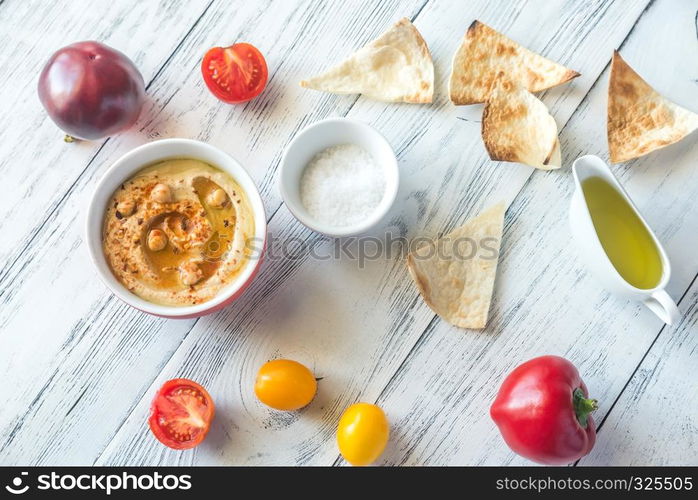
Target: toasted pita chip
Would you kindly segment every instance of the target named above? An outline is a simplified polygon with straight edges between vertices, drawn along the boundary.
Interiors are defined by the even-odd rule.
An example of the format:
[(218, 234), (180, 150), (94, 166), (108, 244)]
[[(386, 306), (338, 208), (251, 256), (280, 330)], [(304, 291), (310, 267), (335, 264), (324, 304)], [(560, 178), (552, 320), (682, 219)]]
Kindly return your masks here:
[(491, 159), (499, 161), (519, 162), (544, 170), (558, 169), (561, 165), (561, 159), (557, 125), (544, 104), (532, 94), (523, 88), (508, 81), (498, 80), (485, 105), (482, 121), (482, 137)]
[(462, 328), (481, 329), (486, 326), (493, 291), (502, 236), (505, 205), (501, 203), (486, 210), (446, 236), (429, 244), (425, 244), (406, 257), (409, 271), (427, 305), (438, 315), (454, 325)]
[(608, 93), (607, 131), (610, 156), (613, 163), (623, 162), (643, 155), (677, 142), (698, 128), (698, 115), (675, 104), (662, 96), (649, 85), (623, 60), (618, 52), (614, 51), (612, 62)]
[(521, 46), (517, 43), (486, 25), (476, 20), (470, 25), (461, 45), (454, 55), (449, 85), (450, 100), (457, 105), (464, 105), (485, 102), (494, 81), (503, 75), (508, 79), (519, 84), (531, 92), (537, 92), (566, 82), (580, 75), (580, 74), (533, 52)]
[(354, 53), (347, 59), (322, 74), (299, 83), (303, 87), (338, 94), (361, 94), (377, 100), (391, 102), (431, 103), (433, 94), (434, 68), (427, 46), (417, 29), (408, 19), (404, 18), (379, 37)]

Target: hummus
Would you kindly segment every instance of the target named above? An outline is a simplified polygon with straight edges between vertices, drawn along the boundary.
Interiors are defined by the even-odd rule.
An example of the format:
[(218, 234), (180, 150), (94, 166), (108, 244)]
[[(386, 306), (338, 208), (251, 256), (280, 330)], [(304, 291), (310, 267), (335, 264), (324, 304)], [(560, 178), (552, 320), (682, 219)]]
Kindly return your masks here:
[(197, 304), (210, 300), (237, 277), (249, 260), (255, 228), (252, 210), (244, 192), (234, 179), (227, 174), (199, 160), (175, 159), (161, 162), (145, 168), (123, 184), (113, 195), (104, 217), (103, 247), (105, 255), (115, 277), (133, 293), (150, 302), (172, 306), (184, 306)]

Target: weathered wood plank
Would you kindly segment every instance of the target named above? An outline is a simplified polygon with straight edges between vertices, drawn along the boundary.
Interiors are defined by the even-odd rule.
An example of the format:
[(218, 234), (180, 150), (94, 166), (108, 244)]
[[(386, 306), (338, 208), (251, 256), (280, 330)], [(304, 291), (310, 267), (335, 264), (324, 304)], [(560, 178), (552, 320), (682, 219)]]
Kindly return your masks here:
[(641, 465), (694, 466), (698, 463), (698, 404), (695, 369), (698, 357), (698, 281), (695, 281), (683, 300), (685, 313), (683, 321), (675, 328), (664, 328), (604, 422), (601, 431), (602, 438), (591, 454), (580, 461), (580, 465), (611, 464)]
[[(99, 460), (100, 464), (278, 463), (329, 464), (337, 458), (333, 435), (341, 409), (357, 399), (375, 401), (433, 317), (421, 303), (398, 256), (367, 262), (362, 270), (351, 258), (328, 261), (307, 258), (270, 260), (252, 289), (236, 304), (212, 318), (200, 319), (148, 392), (152, 393), (165, 378), (188, 375), (207, 385), (221, 409), (206, 444), (193, 451), (178, 454), (156, 446), (144, 425), (149, 399), (144, 397)], [(452, 107), (447, 101), (445, 90), (451, 56), (469, 23), (476, 17), (513, 34), (528, 45), (581, 71), (584, 76), (572, 85), (549, 92), (546, 98), (560, 124), (564, 124), (606, 64), (605, 54), (622, 42), (646, 2), (589, 2), (574, 4), (539, 3), (495, 5), (490, 2), (472, 2), (467, 5), (433, 1), (428, 3), (415, 22), (427, 40), (436, 65), (438, 95), (433, 106), (387, 105), (360, 99), (348, 114), (370, 122), (386, 135), (399, 154), (403, 180), (396, 207), (384, 226), (374, 231), (377, 236), (390, 229), (395, 234), (413, 236), (435, 233), (456, 224), (495, 198), (513, 199), (532, 171), (522, 166), (495, 164), (486, 159), (479, 135), (479, 125), (456, 119), (475, 111)], [(317, 399), (299, 414), (282, 414), (265, 410), (251, 393), (255, 372), (261, 363), (274, 356), (292, 357), (308, 364), (323, 378)], [(279, 245), (295, 239), (313, 246), (324, 256), (331, 248), (331, 243), (301, 228), (283, 207), (271, 221), (270, 230)], [(443, 358), (417, 372), (419, 392), (408, 388), (387, 410), (392, 419), (399, 416), (400, 401), (411, 402), (416, 398), (432, 399), (433, 391), (422, 386), (425, 381), (449, 380), (450, 373), (435, 369)], [(424, 426), (442, 410), (437, 400), (421, 418)], [(415, 430), (396, 424), (394, 443), (399, 443)], [(438, 439), (449, 439), (457, 431), (444, 424)], [(464, 332), (448, 332), (452, 336), (462, 337)]]
[[(144, 316), (113, 300), (97, 280), (81, 241), (82, 212), (95, 182), (112, 161), (131, 148), (156, 137), (185, 136), (208, 140), (237, 156), (257, 180), (271, 190), (273, 170), (282, 147), (303, 124), (331, 114), (346, 114), (356, 99), (303, 91), (292, 83), (313, 70), (310, 52), (330, 61), (335, 53), (348, 53), (357, 39), (361, 44), (377, 35), (386, 25), (404, 15), (415, 15), (425, 1), (409, 2), (376, 2), (367, 8), (365, 3), (281, 2), (272, 6), (247, 2), (217, 2), (212, 5), (149, 88), (150, 100), (133, 132), (110, 139), (55, 210), (44, 217), (45, 230), (16, 256), (0, 287), (3, 303), (0, 313), (0, 350), (11, 354), (10, 362), (0, 367), (7, 384), (18, 388), (0, 411), (0, 426), (10, 438), (0, 447), (0, 463), (91, 463), (170, 357), (194, 322), (170, 322)], [(238, 40), (253, 41), (266, 55), (272, 75), (267, 91), (258, 99), (244, 106), (230, 106), (217, 102), (202, 84), (199, 68), (200, 57), (208, 47)], [(344, 35), (335, 39), (330, 36), (317, 43), (329, 26)], [(66, 433), (54, 432), (59, 425)]]
[[(572, 189), (571, 170), (567, 168), (551, 175), (536, 172), (508, 211), (503, 250), (490, 324), (484, 332), (457, 331), (437, 319), (424, 335), (398, 375), (378, 400), (389, 410), (398, 433), (384, 462), (401, 464), (528, 464), (507, 449), (487, 411), (505, 375), (519, 363), (538, 355), (559, 354), (575, 362), (601, 407), (596, 419), (602, 419), (651, 344), (662, 323), (641, 305), (609, 295), (588, 275), (580, 263), (568, 229), (567, 210)], [(678, 300), (698, 271), (695, 253), (698, 242), (695, 221), (697, 217), (698, 173), (694, 167), (698, 153), (695, 137), (629, 164), (612, 167), (666, 246), (675, 270), (668, 291)], [(687, 106), (695, 92), (695, 69), (682, 63), (693, 55), (695, 32), (691, 26), (696, 8), (684, 2), (656, 2), (644, 13), (622, 49), (625, 58), (658, 89)], [(607, 71), (561, 133), (566, 166), (580, 154), (595, 153), (607, 159), (605, 122)], [(667, 439), (662, 447), (657, 443), (653, 455), (635, 459), (650, 464), (687, 462), (692, 456), (672, 443), (683, 435), (681, 428), (666, 429)], [(608, 451), (583, 462), (596, 465), (626, 465), (630, 455), (614, 455), (603, 442), (612, 438), (604, 427), (598, 435), (599, 446)], [(597, 55), (608, 61), (611, 52), (599, 50)], [(684, 311), (691, 302), (679, 304)]]

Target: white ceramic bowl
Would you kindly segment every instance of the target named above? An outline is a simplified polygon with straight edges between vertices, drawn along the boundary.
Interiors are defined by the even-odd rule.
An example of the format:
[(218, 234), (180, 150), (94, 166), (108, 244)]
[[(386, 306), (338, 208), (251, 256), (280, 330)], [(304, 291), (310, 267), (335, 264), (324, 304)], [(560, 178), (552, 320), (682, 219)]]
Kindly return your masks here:
[(188, 139), (163, 139), (140, 146), (125, 154), (112, 165), (99, 182), (92, 196), (87, 213), (85, 239), (90, 255), (101, 278), (110, 290), (119, 298), (133, 307), (150, 314), (170, 318), (189, 318), (202, 316), (223, 308), (239, 297), (255, 276), (261, 264), (263, 251), (251, 258), (244, 269), (236, 279), (212, 299), (201, 304), (179, 307), (154, 304), (139, 297), (128, 290), (113, 276), (102, 249), (103, 216), (108, 203), (118, 187), (142, 168), (159, 161), (178, 158), (190, 158), (203, 161), (231, 175), (245, 191), (253, 211), (256, 241), (261, 242), (255, 246), (264, 250), (266, 242), (266, 217), (262, 201), (254, 182), (244, 168), (230, 156), (217, 148), (202, 142)]
[[(345, 118), (329, 118), (310, 125), (297, 134), (287, 147), (282, 158), (279, 175), (279, 187), (282, 198), (291, 213), (303, 224), (313, 230), (332, 237), (341, 237), (362, 234), (380, 221), (390, 209), (396, 197), (399, 183), (399, 172), (395, 153), (386, 139), (372, 127), (365, 123)], [(386, 188), (382, 199), (372, 214), (366, 219), (358, 224), (346, 226), (334, 226), (321, 223), (312, 217), (302, 204), (300, 196), (300, 180), (306, 166), (316, 154), (331, 146), (349, 143), (356, 144), (371, 154), (375, 162), (385, 170)]]

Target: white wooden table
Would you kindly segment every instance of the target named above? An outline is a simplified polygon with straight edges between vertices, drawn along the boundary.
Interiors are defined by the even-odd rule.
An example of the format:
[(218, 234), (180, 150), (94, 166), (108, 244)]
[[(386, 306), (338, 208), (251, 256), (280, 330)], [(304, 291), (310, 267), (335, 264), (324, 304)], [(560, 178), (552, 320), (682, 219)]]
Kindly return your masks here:
[[(697, 2), (693, 0), (556, 1), (424, 0), (327, 1), (119, 0), (78, 1), (0, 0), (0, 190), (0, 378), (4, 390), (0, 413), (0, 464), (341, 464), (333, 436), (340, 411), (357, 400), (379, 403), (389, 416), (393, 433), (382, 464), (526, 464), (506, 448), (487, 410), (505, 374), (524, 360), (547, 353), (565, 356), (576, 363), (594, 396), (599, 399), (597, 446), (579, 465), (698, 464), (698, 142), (695, 135), (675, 146), (613, 168), (668, 249), (674, 270), (669, 289), (685, 317), (678, 326), (667, 327), (640, 305), (608, 295), (582, 268), (570, 238), (566, 214), (572, 189), (570, 163), (583, 152), (607, 157), (605, 114), (608, 64), (614, 48), (661, 93), (698, 112)], [(396, 206), (374, 236), (389, 230), (410, 238), (444, 233), (500, 198), (508, 201), (502, 258), (489, 323), (485, 331), (459, 330), (438, 319), (420, 299), (399, 255), (368, 262), (363, 269), (348, 258), (319, 262), (306, 256), (269, 262), (243, 298), (223, 312), (196, 320), (166, 321), (135, 311), (114, 298), (96, 277), (81, 237), (85, 204), (97, 180), (113, 161), (134, 146), (163, 137), (191, 137), (212, 143), (240, 159), (258, 183), (268, 212), (270, 232), (280, 244), (294, 238), (326, 252), (333, 243), (299, 225), (280, 202), (275, 178), (283, 146), (304, 126), (326, 116), (348, 116), (368, 122), (387, 136), (399, 158), (402, 180)], [(479, 134), (481, 106), (455, 107), (448, 100), (446, 87), (452, 55), (469, 24), (477, 17), (527, 46), (582, 73), (581, 78), (542, 94), (560, 128), (565, 168), (548, 173), (488, 159)], [(68, 144), (41, 108), (36, 93), (37, 73), (52, 52), (65, 44), (86, 39), (100, 40), (130, 55), (144, 75), (149, 99), (138, 123), (128, 132), (103, 141)], [(404, 16), (413, 20), (429, 45), (437, 74), (433, 105), (385, 104), (354, 96), (336, 96), (301, 89), (296, 82), (350, 53)], [(154, 440), (145, 424), (150, 400), (164, 379), (190, 377), (207, 386), (217, 405), (217, 417), (203, 446), (184, 452), (171, 451)], [(261, 98), (233, 107), (214, 100), (203, 84), (198, 64), (208, 47), (250, 41), (266, 55), (271, 79)], [(274, 413), (257, 402), (251, 389), (257, 368), (277, 355), (297, 359), (323, 377), (317, 399), (299, 413)]]

